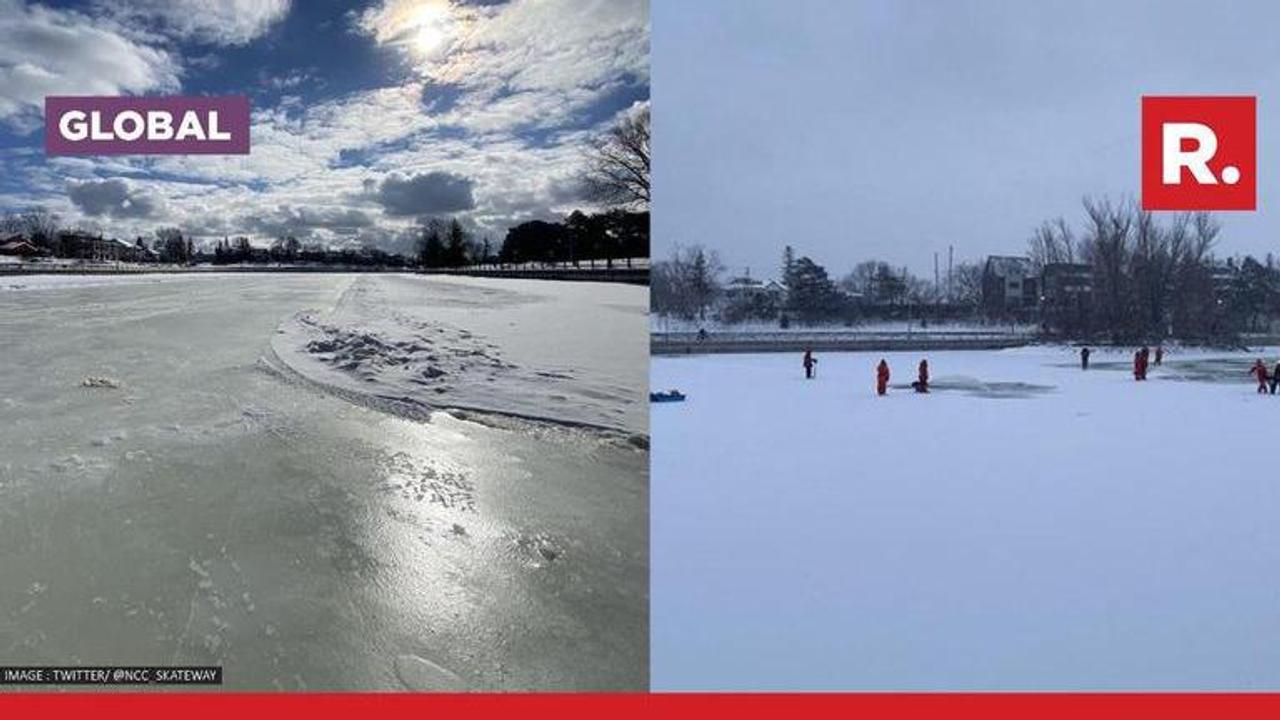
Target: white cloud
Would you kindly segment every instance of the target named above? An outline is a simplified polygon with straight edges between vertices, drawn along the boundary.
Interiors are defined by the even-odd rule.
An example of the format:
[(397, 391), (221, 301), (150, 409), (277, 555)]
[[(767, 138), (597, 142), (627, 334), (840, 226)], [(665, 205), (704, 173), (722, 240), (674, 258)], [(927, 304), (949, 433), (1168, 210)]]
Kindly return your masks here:
[(243, 45), (264, 34), (276, 23), (288, 15), (291, 0), (100, 0), (95, 5), (107, 15), (125, 23), (148, 22), (155, 24), (159, 32), (176, 39), (197, 41), (226, 46)]
[(577, 88), (596, 88), (624, 74), (632, 74), (646, 81), (648, 77), (648, 4), (646, 0), (517, 0), (480, 20), (444, 61), (427, 65), (424, 69), (435, 80), (480, 87), (507, 87), (517, 91), (525, 90), (565, 92)]
[(509, 4), (490, 6), (451, 4), (444, 0), (384, 0), (358, 16), (357, 27), (382, 44), (401, 47), (422, 76), (430, 82), (462, 87), (468, 94), (440, 120), (479, 132), (503, 131), (521, 125), (556, 126), (626, 82), (648, 84), (649, 16), (647, 0), (514, 0)]
[(5, 120), (19, 130), (30, 130), (41, 114), (45, 95), (113, 95), (178, 89), (180, 68), (175, 58), (163, 50), (141, 45), (127, 38), (110, 23), (95, 23), (78, 13), (22, 4), (14, 0), (0, 0), (0, 120)]
[[(426, 54), (406, 48), (420, 78), (400, 85), (358, 91), (304, 106), (289, 98), (253, 113), (252, 153), (246, 156), (133, 156), (52, 159), (41, 164), (14, 164), (32, 194), (21, 196), (23, 204), (42, 203), (71, 223), (103, 224), (107, 233), (122, 237), (151, 234), (160, 225), (176, 225), (206, 241), (244, 233), (260, 242), (287, 232), (311, 242), (402, 244), (415, 233), (417, 206), (456, 215), (479, 235), (500, 242), (509, 225), (531, 219), (550, 219), (585, 205), (576, 192), (591, 135), (609, 122), (587, 129), (572, 121), (576, 113), (629, 82), (648, 85), (647, 4), (636, 0), (515, 2), (497, 6), (448, 6), (457, 24), (440, 50)], [(452, 178), (470, 194), (466, 201), (437, 206), (426, 202), (437, 194), (421, 178)], [(459, 89), (452, 107), (435, 113), (422, 103), (424, 91), (443, 81)], [(113, 202), (96, 215), (85, 212), (86, 191), (81, 190), (79, 206), (68, 199), (67, 188), (72, 179)], [(391, 46), (414, 37), (412, 21), (395, 29), (390, 21), (381, 35), (374, 24), (360, 30)], [(133, 196), (162, 198), (147, 218), (134, 204)], [(532, 144), (517, 131), (532, 124), (551, 131)], [(370, 12), (396, 7), (407, 12), (424, 0), (379, 3)], [(123, 178), (128, 207), (118, 198)]]
[(379, 44), (399, 44), (407, 50), (428, 57), (448, 47), (454, 36), (470, 18), (461, 8), (454, 8), (448, 0), (384, 0), (379, 4), (375, 4), (356, 16), (357, 29), (371, 35)]

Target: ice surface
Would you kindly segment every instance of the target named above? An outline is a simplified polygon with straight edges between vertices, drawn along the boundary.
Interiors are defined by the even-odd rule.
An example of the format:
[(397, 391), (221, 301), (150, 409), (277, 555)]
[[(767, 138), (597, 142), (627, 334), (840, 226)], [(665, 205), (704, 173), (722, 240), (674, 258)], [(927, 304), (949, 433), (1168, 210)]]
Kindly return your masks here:
[(905, 391), (922, 353), (888, 353), (895, 388), (884, 398), (874, 396), (874, 369), (880, 353), (821, 354), (817, 380), (804, 381), (799, 354), (663, 357), (652, 360), (652, 387), (686, 391), (687, 402), (652, 406), (652, 665), (656, 689), (1276, 689), (1280, 684), (1280, 498), (1274, 445), (1280, 396), (1257, 396), (1246, 370), (1258, 354), (1272, 367), (1278, 354), (1172, 350), (1144, 384), (1132, 381), (1131, 350), (1094, 352), (1091, 371), (1081, 372), (1074, 349), (1027, 348), (1007, 351), (927, 353), (936, 387), (928, 396)]
[[(242, 274), (211, 281), (208, 276), (0, 293), (0, 649), (0, 664), (222, 664), (228, 688), (249, 689), (642, 689), (647, 686), (648, 453), (594, 431), (523, 422), (497, 427), (435, 413), (425, 422), (388, 415), (264, 363), (280, 323), (309, 308), (325, 314), (356, 287), (396, 283), (416, 289), (415, 280), (331, 274)], [(440, 321), (496, 345), (510, 361), (532, 368), (542, 361), (535, 341), (506, 344), (500, 330), (536, 311), (490, 312), (485, 294), (528, 293), (490, 280), (477, 295), (463, 282), (455, 294), (472, 302), (471, 309), (442, 307)], [(595, 373), (633, 379), (636, 398), (644, 396), (644, 366), (618, 367), (602, 352)], [(425, 314), (434, 297), (408, 292), (397, 312)], [(117, 387), (85, 387), (85, 378), (110, 378)], [(559, 283), (547, 283), (530, 295), (557, 295)]]

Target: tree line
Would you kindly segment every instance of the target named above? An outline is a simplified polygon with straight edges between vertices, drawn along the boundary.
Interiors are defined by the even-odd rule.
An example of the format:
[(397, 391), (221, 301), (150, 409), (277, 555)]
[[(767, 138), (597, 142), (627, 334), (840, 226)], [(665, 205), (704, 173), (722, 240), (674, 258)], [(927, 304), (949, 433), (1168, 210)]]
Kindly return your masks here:
[[(1026, 252), (1038, 297), (1031, 312), (1016, 311), (984, 303), (982, 262), (961, 262), (951, 270), (946, 282), (924, 280), (881, 260), (862, 261), (837, 280), (819, 263), (785, 247), (777, 276), (785, 292), (734, 292), (736, 279), (725, 280), (725, 267), (715, 253), (698, 246), (676, 249), (669, 258), (654, 263), (651, 273), (653, 308), (657, 314), (692, 320), (716, 319), (729, 323), (756, 320), (776, 321), (779, 325), (842, 322), (850, 324), (869, 318), (962, 318), (992, 322), (1016, 319), (1039, 323), (1043, 332), (1067, 338), (1124, 343), (1173, 337), (1204, 342), (1227, 340), (1240, 333), (1267, 331), (1271, 320), (1280, 316), (1280, 264), (1271, 256), (1216, 259), (1214, 253), (1222, 227), (1209, 213), (1154, 214), (1141, 209), (1135, 201), (1085, 198), (1082, 224), (1075, 228), (1062, 217), (1041, 223), (1028, 238)], [(1039, 284), (1047, 269), (1065, 268), (1088, 279), (1086, 291), (1053, 292)]]
[(712, 311), (721, 322), (776, 321), (784, 328), (795, 322), (803, 324), (838, 323), (851, 324), (873, 317), (903, 317), (924, 312), (942, 315), (944, 306), (950, 316), (962, 314), (966, 308), (975, 309), (980, 305), (982, 267), (977, 263), (961, 263), (954, 268), (950, 290), (917, 277), (904, 268), (896, 268), (879, 259), (859, 262), (843, 277), (833, 278), (825, 267), (808, 256), (797, 256), (793, 246), (785, 246), (777, 277), (782, 292), (731, 292), (735, 279), (725, 280), (726, 268), (717, 253), (696, 245), (676, 248), (669, 258), (653, 263), (650, 271), (652, 308), (656, 314), (688, 320), (706, 320)]

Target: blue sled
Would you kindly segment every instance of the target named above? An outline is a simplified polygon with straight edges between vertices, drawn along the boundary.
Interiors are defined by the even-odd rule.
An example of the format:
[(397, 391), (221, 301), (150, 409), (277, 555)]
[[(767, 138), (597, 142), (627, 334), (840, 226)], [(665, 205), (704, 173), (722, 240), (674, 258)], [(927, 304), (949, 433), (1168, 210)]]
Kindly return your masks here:
[(687, 399), (685, 395), (676, 390), (672, 390), (667, 392), (651, 392), (649, 395), (651, 402), (681, 402)]

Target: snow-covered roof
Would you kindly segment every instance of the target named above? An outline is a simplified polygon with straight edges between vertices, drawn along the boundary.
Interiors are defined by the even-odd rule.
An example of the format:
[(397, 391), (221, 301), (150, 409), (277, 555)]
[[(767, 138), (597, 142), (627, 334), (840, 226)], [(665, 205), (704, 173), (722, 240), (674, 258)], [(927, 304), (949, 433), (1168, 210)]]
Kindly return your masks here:
[(0, 243), (0, 253), (7, 254), (35, 254), (40, 252), (40, 248), (20, 238), (6, 242)]
[(993, 256), (988, 256), (986, 267), (988, 272), (996, 276), (1005, 278), (1014, 277), (1026, 277), (1033, 274), (1033, 267), (1029, 258), (1022, 256)]

